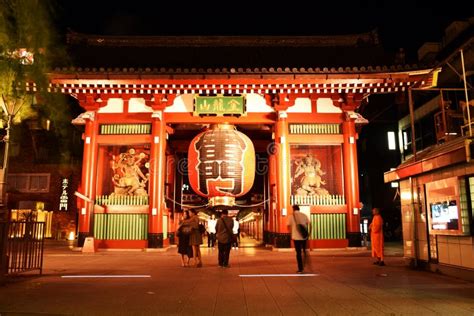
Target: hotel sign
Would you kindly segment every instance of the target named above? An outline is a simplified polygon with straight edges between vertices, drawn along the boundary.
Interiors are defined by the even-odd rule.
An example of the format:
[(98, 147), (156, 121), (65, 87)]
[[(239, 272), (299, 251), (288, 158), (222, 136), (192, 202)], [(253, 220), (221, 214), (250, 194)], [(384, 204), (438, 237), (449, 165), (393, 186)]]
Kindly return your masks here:
[(196, 96), (194, 106), (194, 115), (216, 115), (220, 116), (227, 115), (243, 115), (245, 112), (245, 108), (244, 106), (245, 100), (243, 96)]
[(67, 211), (68, 209), (68, 189), (69, 183), (67, 178), (63, 178), (61, 183), (62, 191), (62, 192), (60, 196), (59, 208), (60, 212), (62, 210)]

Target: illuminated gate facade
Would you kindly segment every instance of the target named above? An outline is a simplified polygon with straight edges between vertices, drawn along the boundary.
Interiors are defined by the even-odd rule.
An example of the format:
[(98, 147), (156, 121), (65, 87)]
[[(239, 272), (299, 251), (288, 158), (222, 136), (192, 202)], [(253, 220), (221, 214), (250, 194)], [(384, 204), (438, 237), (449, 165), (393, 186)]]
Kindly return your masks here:
[[(255, 205), (251, 216), (242, 218), (242, 225), (263, 238), (264, 242), (275, 247), (291, 247), (287, 225), (288, 217), (292, 215), (292, 205), (297, 204), (310, 217), (313, 228), (310, 242), (312, 247), (343, 247), (360, 245), (359, 214), (360, 209), (356, 142), (358, 125), (368, 123), (356, 112), (365, 96), (370, 94), (399, 92), (429, 72), (418, 69), (401, 71), (376, 68), (252, 68), (206, 68), (90, 68), (58, 70), (51, 75), (52, 90), (73, 94), (85, 111), (72, 123), (85, 126), (82, 180), (79, 189), (79, 246), (83, 244), (86, 237), (93, 235), (96, 247), (111, 248), (150, 248), (165, 247), (172, 242), (183, 206), (195, 197), (201, 201), (188, 186), (186, 159), (192, 139), (213, 125), (229, 124), (250, 138), (255, 148), (255, 182), (249, 194), (236, 198), (235, 205)], [(100, 37), (101, 41), (95, 41), (94, 37), (75, 34), (90, 47), (118, 43), (116, 38)], [(128, 45), (139, 47), (141, 39), (136, 39)]]

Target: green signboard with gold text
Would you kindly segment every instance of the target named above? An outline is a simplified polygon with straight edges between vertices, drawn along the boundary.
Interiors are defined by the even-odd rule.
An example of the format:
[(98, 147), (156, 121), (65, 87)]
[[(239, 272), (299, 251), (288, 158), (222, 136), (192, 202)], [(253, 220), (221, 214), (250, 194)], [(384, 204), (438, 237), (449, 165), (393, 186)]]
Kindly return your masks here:
[(194, 113), (196, 115), (216, 115), (220, 116), (225, 115), (243, 115), (245, 112), (245, 108), (244, 104), (245, 100), (243, 96), (195, 96)]

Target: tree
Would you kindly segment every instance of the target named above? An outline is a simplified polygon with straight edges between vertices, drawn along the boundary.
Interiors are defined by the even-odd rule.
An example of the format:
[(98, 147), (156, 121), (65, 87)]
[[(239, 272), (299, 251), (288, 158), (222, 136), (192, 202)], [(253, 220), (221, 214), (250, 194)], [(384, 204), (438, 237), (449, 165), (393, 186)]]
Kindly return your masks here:
[[(53, 10), (52, 2), (37, 0), (0, 0), (0, 103), (3, 114), (6, 118), (6, 132), (4, 137), (5, 147), (3, 166), (0, 176), (0, 187), (1, 195), (0, 208), (5, 207), (5, 181), (8, 164), (8, 148), (11, 127), (15, 120), (26, 119), (37, 115), (37, 111), (32, 107), (34, 96), (39, 96), (45, 105), (53, 106), (57, 104), (54, 101), (55, 96), (47, 92), (48, 84), (48, 79), (47, 75), (51, 61), (58, 50), (52, 46), (55, 41), (55, 34), (51, 17)], [(26, 89), (27, 83), (34, 89)]]
[[(38, 0), (0, 0), (0, 91), (3, 101), (9, 103), (25, 103), (25, 97), (31, 101), (31, 97), (24, 88), (24, 84), (28, 81), (34, 82), (39, 92), (43, 92), (47, 86), (48, 80), (46, 75), (49, 68), (48, 52), (53, 41), (53, 31), (50, 15), (51, 8), (44, 7), (47, 2)], [(23, 109), (25, 116), (29, 113), (27, 108)]]

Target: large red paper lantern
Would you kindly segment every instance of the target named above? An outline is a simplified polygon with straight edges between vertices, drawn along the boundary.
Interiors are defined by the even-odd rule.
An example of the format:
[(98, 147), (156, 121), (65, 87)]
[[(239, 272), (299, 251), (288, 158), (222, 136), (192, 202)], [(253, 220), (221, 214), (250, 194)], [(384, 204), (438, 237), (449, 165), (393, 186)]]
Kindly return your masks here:
[(247, 193), (253, 185), (255, 174), (255, 152), (253, 144), (249, 138), (244, 134), (236, 130), (235, 126), (228, 124), (215, 124), (210, 127), (210, 129), (198, 134), (190, 143), (188, 154), (188, 173), (190, 184), (195, 192), (204, 197), (208, 197), (211, 205), (235, 205), (235, 197), (239, 197)]

